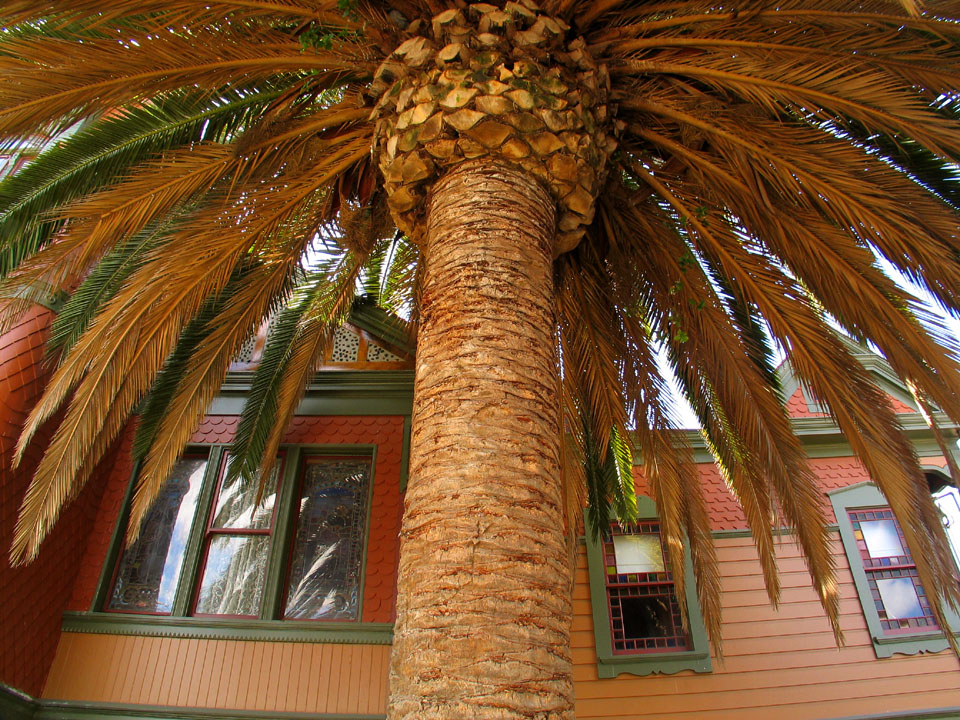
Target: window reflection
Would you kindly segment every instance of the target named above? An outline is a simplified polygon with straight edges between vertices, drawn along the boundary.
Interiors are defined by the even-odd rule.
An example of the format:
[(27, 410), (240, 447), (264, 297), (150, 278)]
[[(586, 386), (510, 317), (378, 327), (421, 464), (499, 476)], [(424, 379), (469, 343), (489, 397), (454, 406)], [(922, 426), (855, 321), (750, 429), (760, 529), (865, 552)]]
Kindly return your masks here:
[(870, 557), (875, 558), (904, 556), (906, 554), (899, 539), (897, 529), (892, 519), (861, 521), (860, 526)]
[(172, 611), (173, 600), (188, 538), (207, 462), (205, 458), (188, 457), (179, 461), (145, 517), (139, 538), (134, 544), (124, 549), (118, 568), (116, 579), (107, 610), (166, 614)]
[(265, 485), (262, 501), (258, 504), (259, 479), (239, 476), (228, 480), (229, 461), (223, 464), (217, 496), (217, 501), (206, 531), (204, 562), (194, 612), (199, 615), (222, 615), (256, 617), (260, 614), (274, 520), (274, 510), (281, 465), (279, 459)]
[(196, 613), (241, 616), (256, 616), (259, 612), (267, 565), (269, 536), (261, 535), (241, 536), (219, 535), (211, 540), (197, 601)]
[(888, 619), (895, 620), (922, 617), (924, 613), (912, 579), (908, 578), (893, 578), (889, 579), (877, 579), (876, 582), (882, 601)]
[(359, 583), (361, 572), (369, 491), (370, 461), (362, 458), (311, 458), (306, 465), (302, 482), (299, 516), (292, 554), (284, 616), (288, 618), (339, 620), (356, 619), (359, 605)]

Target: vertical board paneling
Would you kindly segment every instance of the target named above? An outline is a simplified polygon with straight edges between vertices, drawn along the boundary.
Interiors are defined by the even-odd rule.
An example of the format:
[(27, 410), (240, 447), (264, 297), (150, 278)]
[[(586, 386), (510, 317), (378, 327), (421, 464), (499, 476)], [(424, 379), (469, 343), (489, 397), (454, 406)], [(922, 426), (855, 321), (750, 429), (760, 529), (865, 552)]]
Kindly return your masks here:
[(384, 713), (388, 646), (320, 644), (163, 638), (63, 633), (43, 697), (50, 699), (152, 705), (353, 714)]

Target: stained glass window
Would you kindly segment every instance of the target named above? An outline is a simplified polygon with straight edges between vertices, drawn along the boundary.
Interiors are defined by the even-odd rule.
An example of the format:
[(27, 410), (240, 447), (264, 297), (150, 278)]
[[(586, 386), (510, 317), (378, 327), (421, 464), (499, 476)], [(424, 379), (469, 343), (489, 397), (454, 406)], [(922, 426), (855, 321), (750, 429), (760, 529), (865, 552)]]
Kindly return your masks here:
[[(122, 551), (110, 595), (104, 600), (104, 609), (120, 612), (246, 618), (351, 621), (360, 621), (363, 564), (372, 481), (372, 459), (368, 456), (305, 455), (285, 486), (282, 482), (284, 458), (278, 458), (273, 475), (261, 490), (256, 480), (229, 477), (229, 458), (225, 450), (213, 450), (217, 468), (208, 468), (206, 456), (192, 455), (179, 462), (144, 521), (140, 541)], [(212, 486), (203, 491), (204, 475)]]
[(367, 458), (333, 457), (309, 458), (304, 468), (299, 501), (299, 512), (290, 565), (284, 617), (302, 619), (352, 620), (357, 618), (370, 480), (370, 462)]
[(898, 634), (938, 628), (925, 592), (919, 581), (917, 571), (911, 555), (907, 549), (901, 530), (890, 508), (864, 508), (848, 511), (857, 546), (873, 602), (885, 634)]
[(113, 588), (107, 604), (107, 610), (143, 613), (166, 614), (171, 612), (177, 584), (207, 462), (205, 457), (188, 456), (179, 461), (144, 520), (138, 541), (124, 549), (119, 563)]
[(604, 537), (602, 544), (613, 654), (671, 652), (687, 650), (690, 646), (688, 634), (683, 630), (683, 617), (675, 594), (672, 574), (667, 571), (659, 534), (659, 523), (655, 521), (641, 521), (632, 525), (613, 524)]

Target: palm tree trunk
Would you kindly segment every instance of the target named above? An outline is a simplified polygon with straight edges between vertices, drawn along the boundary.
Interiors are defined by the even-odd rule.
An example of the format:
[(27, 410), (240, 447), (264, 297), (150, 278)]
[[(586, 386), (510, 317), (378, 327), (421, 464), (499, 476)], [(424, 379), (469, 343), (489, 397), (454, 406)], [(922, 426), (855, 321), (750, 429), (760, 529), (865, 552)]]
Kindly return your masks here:
[(390, 719), (572, 718), (573, 690), (569, 651), (570, 571), (561, 506), (559, 412), (554, 344), (552, 255), (554, 235), (554, 202), (535, 178), (499, 162), (483, 159), (464, 164), (436, 183), (428, 210), (421, 327), (419, 332), (411, 452), (411, 478), (405, 501), (398, 586), (398, 612), (391, 666)]

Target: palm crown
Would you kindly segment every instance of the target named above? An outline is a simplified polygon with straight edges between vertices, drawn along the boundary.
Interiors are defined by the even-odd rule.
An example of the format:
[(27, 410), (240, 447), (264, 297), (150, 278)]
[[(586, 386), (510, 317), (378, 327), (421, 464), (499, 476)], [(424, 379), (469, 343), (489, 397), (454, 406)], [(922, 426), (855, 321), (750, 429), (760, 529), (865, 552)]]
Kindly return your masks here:
[[(960, 311), (956, 176), (960, 136), (954, 113), (958, 84), (957, 5), (813, 0), (741, 3), (541, 0), (485, 4), (450, 0), (237, 2), (7, 2), (1, 37), (0, 133), (7, 148), (20, 148), (38, 130), (54, 136), (81, 125), (0, 186), (0, 228), (7, 323), (52, 286), (73, 291), (52, 332), (57, 368), (19, 441), (21, 453), (41, 423), (66, 408), (23, 504), (12, 556), (31, 558), (65, 502), (74, 497), (136, 407), (142, 411), (135, 449), (144, 459), (133, 508), (134, 531), (247, 336), (273, 313), (277, 317), (232, 451), (235, 471), (264, 478), (321, 351), (361, 291), (418, 319), (430, 251), (429, 217), (435, 182), (464, 163), (503, 163), (545, 190), (555, 207), (552, 308), (556, 374), (577, 461), (565, 464), (571, 487), (587, 487), (594, 528), (604, 526), (611, 501), (628, 516), (632, 492), (625, 438), (635, 437), (674, 564), (690, 545), (708, 629), (718, 639), (719, 585), (706, 517), (689, 451), (674, 435), (656, 348), (662, 346), (754, 531), (771, 598), (777, 595), (771, 523), (777, 513), (795, 527), (818, 592), (835, 623), (837, 602), (818, 491), (777, 389), (771, 341), (784, 350), (806, 387), (827, 407), (900, 517), (923, 583), (958, 601), (948, 553), (913, 452), (888, 403), (833, 329), (874, 344), (915, 391), (920, 406), (959, 420), (957, 345), (940, 321), (880, 270), (877, 255), (927, 290), (951, 314)], [(580, 508), (583, 495), (573, 490), (568, 505)]]

